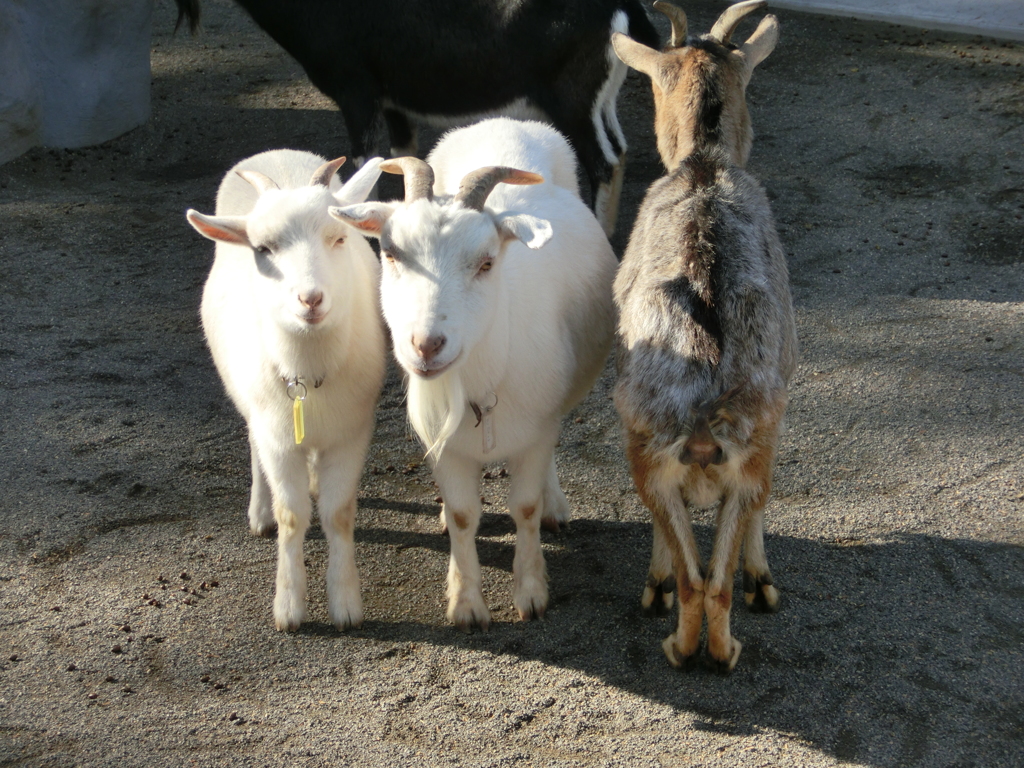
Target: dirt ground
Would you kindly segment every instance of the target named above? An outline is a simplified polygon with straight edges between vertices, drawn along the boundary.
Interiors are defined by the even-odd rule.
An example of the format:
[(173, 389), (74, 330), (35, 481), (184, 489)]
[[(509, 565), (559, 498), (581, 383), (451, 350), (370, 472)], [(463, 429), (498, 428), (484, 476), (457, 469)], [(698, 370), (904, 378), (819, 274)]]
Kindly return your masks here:
[[(428, 469), (406, 423), (400, 378), (391, 371), (359, 498), (357, 548), (367, 619), (361, 630), (340, 634), (327, 621), (323, 582), (327, 544), (315, 526), (307, 542), (312, 620), (294, 635), (275, 632), (271, 615), (275, 543), (250, 536), (245, 519), (249, 477), (245, 428), (222, 391), (204, 344), (196, 310), (213, 248), (185, 223), (186, 207), (211, 212), (219, 178), (237, 159), (282, 145), (335, 156), (349, 150), (339, 113), (230, 0), (204, 0), (205, 33), (172, 37), (173, 4), (161, 0), (153, 19), (153, 118), (143, 127), (97, 148), (31, 151), (0, 171), (0, 765), (39, 766), (711, 766), (1021, 766), (1024, 755), (1024, 46), (783, 11), (779, 48), (756, 72), (748, 95), (757, 136), (750, 166), (769, 191), (790, 262), (802, 351), (767, 520), (767, 548), (784, 609), (772, 617), (734, 610), (734, 631), (745, 647), (732, 676), (671, 670), (659, 647), (673, 620), (642, 617), (639, 605), (651, 538), (649, 521), (630, 484), (611, 401), (612, 366), (565, 424), (557, 461), (575, 514), (569, 532), (543, 535), (554, 603), (543, 622), (519, 623), (510, 607), (513, 525), (502, 509), (507, 483), (493, 467), (478, 544), (493, 621), (490, 633), (464, 636), (445, 624), (443, 592), (448, 550)], [(631, 146), (616, 250), (621, 254), (642, 192), (659, 174), (647, 81), (631, 74), (620, 98), (620, 115)], [(686, 2), (692, 29), (707, 30), (720, 4)], [(709, 547), (713, 517), (698, 515), (699, 540)]]

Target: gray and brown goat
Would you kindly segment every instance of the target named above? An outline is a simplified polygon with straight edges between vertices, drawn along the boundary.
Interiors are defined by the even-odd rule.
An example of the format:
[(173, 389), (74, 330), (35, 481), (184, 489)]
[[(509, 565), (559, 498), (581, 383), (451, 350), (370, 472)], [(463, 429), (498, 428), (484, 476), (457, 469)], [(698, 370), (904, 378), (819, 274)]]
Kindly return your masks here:
[[(743, 16), (766, 5), (758, 0), (728, 7), (709, 34), (687, 40), (685, 13), (664, 1), (654, 5), (672, 21), (672, 39), (661, 53), (620, 34), (613, 37), (614, 50), (625, 63), (652, 78), (657, 144), (668, 174), (652, 184), (641, 207), (614, 287), (620, 314), (616, 406), (623, 420), (631, 471), (641, 499), (654, 515), (654, 544), (643, 606), (659, 612), (671, 608), (673, 588), (680, 597), (677, 629), (662, 646), (672, 666), (690, 666), (698, 657), (704, 614), (708, 621), (707, 652), (711, 665), (723, 673), (733, 670), (742, 646), (729, 632), (733, 581), (742, 544), (745, 549), (743, 588), (748, 606), (755, 611), (777, 611), (779, 598), (770, 573), (763, 544), (763, 510), (770, 492), (780, 429), (788, 399), (787, 386), (796, 363), (797, 343), (786, 261), (764, 190), (744, 169), (753, 139), (744, 93), (754, 67), (770, 54), (778, 40), (778, 21), (769, 14), (743, 46), (731, 45), (730, 37)], [(691, 523), (691, 509), (718, 503), (717, 530), (708, 569), (704, 571)]]

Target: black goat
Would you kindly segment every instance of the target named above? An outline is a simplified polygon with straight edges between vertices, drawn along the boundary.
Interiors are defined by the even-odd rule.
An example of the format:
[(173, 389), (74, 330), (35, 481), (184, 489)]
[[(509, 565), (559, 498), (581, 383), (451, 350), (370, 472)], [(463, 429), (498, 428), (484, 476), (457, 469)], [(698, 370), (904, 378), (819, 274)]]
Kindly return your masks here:
[[(617, 30), (651, 47), (660, 48), (658, 35), (638, 0), (237, 0), (261, 27), (299, 62), (314, 85), (338, 104), (346, 124), (354, 158), (363, 159), (373, 148), (373, 123), (382, 110), (391, 137), (392, 154), (416, 154), (416, 138), (409, 117), (455, 125), (498, 113), (538, 117), (551, 123), (571, 141), (590, 183), (592, 207), (609, 235), (614, 230), (626, 146), (615, 111), (616, 96), (627, 71), (610, 49), (610, 35)], [(176, 0), (180, 18), (196, 29), (199, 19), (199, 0)]]

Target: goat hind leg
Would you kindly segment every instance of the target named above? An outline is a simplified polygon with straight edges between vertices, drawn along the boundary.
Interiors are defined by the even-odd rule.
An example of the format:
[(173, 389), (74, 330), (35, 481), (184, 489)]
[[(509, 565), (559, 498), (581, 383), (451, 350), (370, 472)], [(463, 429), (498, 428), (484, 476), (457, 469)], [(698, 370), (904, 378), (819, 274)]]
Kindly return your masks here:
[(713, 669), (725, 675), (733, 670), (737, 662), (743, 645), (731, 635), (730, 618), (734, 575), (745, 528), (750, 513), (749, 502), (740, 498), (735, 492), (728, 492), (723, 499), (718, 514), (715, 543), (705, 584), (704, 607), (708, 621), (708, 650), (709, 662)]
[[(675, 667), (692, 668), (699, 652), (704, 610), (704, 578), (688, 509), (679, 491), (679, 480), (675, 458), (667, 459), (652, 456), (648, 448), (647, 439), (643, 434), (630, 430), (627, 439), (626, 452), (634, 482), (642, 501), (652, 514), (655, 528), (651, 572), (661, 579), (674, 571), (679, 601), (679, 611), (676, 631), (663, 640), (662, 648), (670, 664)], [(667, 553), (671, 565), (667, 569), (664, 561)], [(652, 589), (651, 599), (653, 605), (654, 593)]]
[(662, 648), (672, 666), (690, 669), (695, 665), (700, 649), (700, 636), (704, 617), (706, 580), (704, 576), (688, 510), (680, 498), (674, 498), (667, 506), (667, 514), (661, 525), (669, 531), (673, 565), (675, 571), (679, 605), (676, 631), (662, 642)]
[(277, 526), (274, 516), (273, 501), (271, 490), (264, 470), (259, 458), (257, 446), (250, 433), (251, 472), (252, 481), (248, 515), (250, 529), (253, 534), (260, 537), (271, 538), (276, 534)]
[(554, 454), (552, 454), (547, 473), (543, 493), (543, 516), (541, 520), (541, 527), (552, 532), (559, 532), (562, 526), (568, 526), (571, 512), (568, 501), (560, 486)]

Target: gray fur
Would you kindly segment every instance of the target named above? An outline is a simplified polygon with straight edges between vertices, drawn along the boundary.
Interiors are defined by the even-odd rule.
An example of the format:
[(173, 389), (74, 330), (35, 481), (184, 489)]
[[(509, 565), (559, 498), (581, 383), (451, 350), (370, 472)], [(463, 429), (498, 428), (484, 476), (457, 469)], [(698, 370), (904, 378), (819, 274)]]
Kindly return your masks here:
[[(691, 408), (736, 386), (766, 394), (785, 389), (796, 364), (797, 344), (786, 260), (764, 190), (750, 174), (727, 163), (721, 153), (706, 153), (703, 158), (690, 159), (651, 186), (641, 207), (615, 285), (615, 299), (620, 311), (617, 400), (638, 423), (648, 425), (660, 448), (679, 439)], [(711, 184), (700, 184), (691, 171), (693, 165), (714, 171)], [(714, 248), (710, 264), (701, 264), (699, 238)], [(709, 324), (718, 325), (719, 339), (708, 328)]]
[[(713, 669), (728, 673), (735, 666), (742, 648), (729, 629), (733, 581), (741, 546), (746, 548), (745, 580), (760, 587), (745, 598), (752, 610), (777, 611), (778, 600), (763, 548), (763, 509), (770, 492), (778, 441), (798, 349), (785, 257), (764, 190), (744, 168), (751, 135), (743, 92), (753, 67), (770, 53), (778, 36), (777, 20), (769, 16), (741, 49), (728, 49), (706, 38), (659, 53), (621, 37), (612, 40), (618, 55), (655, 79), (656, 133), (668, 174), (649, 187), (613, 288), (619, 312), (616, 405), (624, 424), (630, 467), (638, 492), (654, 518), (654, 544), (649, 579), (658, 584), (664, 579), (668, 552), (676, 580), (679, 609), (677, 629), (662, 645), (672, 666), (687, 666), (699, 651), (703, 620), (707, 617), (707, 651)], [(715, 544), (705, 573), (692, 529), (690, 507), (719, 505)], [(670, 607), (671, 595), (648, 585), (641, 600), (646, 610)], [(758, 5), (746, 2), (728, 10), (714, 27), (727, 37), (735, 18)], [(681, 10), (673, 10), (674, 26), (686, 23)]]

